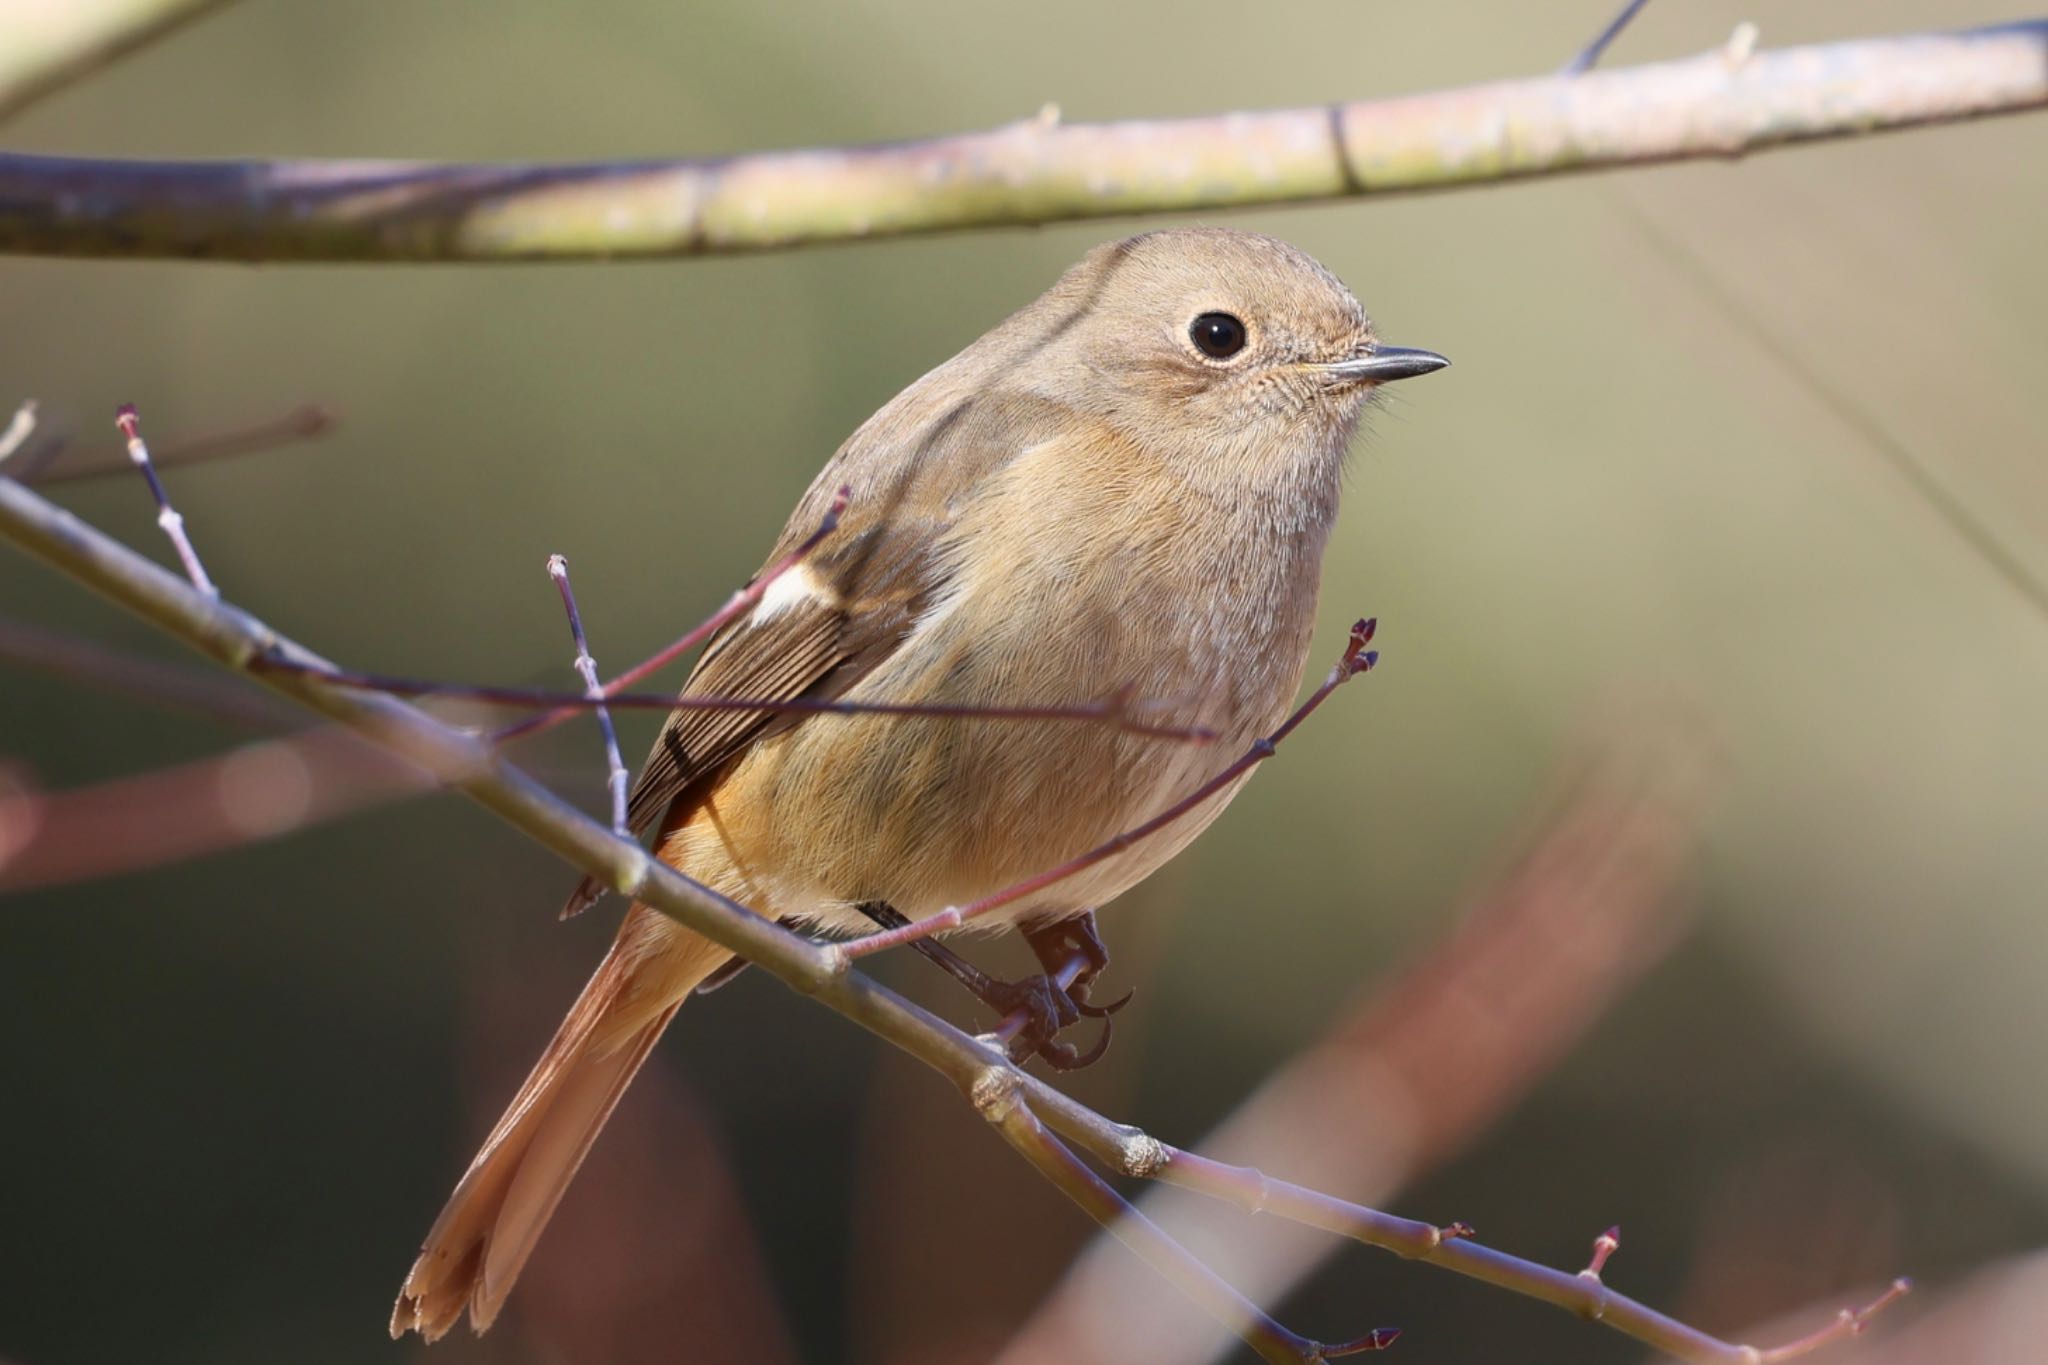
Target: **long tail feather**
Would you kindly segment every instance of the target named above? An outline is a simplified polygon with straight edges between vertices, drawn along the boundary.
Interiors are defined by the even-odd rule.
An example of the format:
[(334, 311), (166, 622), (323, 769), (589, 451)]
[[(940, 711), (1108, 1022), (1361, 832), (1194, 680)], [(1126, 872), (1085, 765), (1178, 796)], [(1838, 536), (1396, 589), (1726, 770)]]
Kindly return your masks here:
[(431, 1342), (446, 1333), (466, 1311), (478, 1333), (493, 1322), (552, 1213), (612, 1110), (687, 994), (728, 959), (726, 951), (636, 906), (616, 942), (438, 1216), (401, 1290), (389, 1327), (393, 1338), (415, 1329)]

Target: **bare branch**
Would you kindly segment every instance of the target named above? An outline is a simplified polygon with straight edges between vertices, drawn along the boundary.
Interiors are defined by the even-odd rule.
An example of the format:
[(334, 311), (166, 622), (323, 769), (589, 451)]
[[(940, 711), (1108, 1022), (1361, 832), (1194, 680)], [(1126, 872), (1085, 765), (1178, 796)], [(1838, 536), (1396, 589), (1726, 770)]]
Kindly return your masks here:
[[(1785, 1358), (1726, 1343), (1575, 1274), (1537, 1265), (1427, 1224), (1388, 1215), (1296, 1185), (1179, 1151), (1136, 1129), (1116, 1124), (1017, 1070), (1004, 1057), (850, 969), (844, 956), (792, 933), (688, 878), (585, 816), (508, 761), (489, 738), (452, 727), (393, 697), (335, 686), (311, 671), (260, 673), (269, 685), (431, 772), (601, 882), (683, 923), (923, 1061), (970, 1094), (990, 1083), (1014, 1087), (1033, 1115), (1122, 1174), (1172, 1181), (1253, 1210), (1278, 1214), (1569, 1308), (1692, 1363), (1750, 1365)], [(324, 662), (239, 609), (208, 596), (10, 479), (0, 477), (0, 536), (235, 670), (262, 654), (316, 666)], [(1867, 1310), (1850, 1314), (1850, 1331), (1867, 1319)]]
[(173, 546), (192, 584), (206, 596), (217, 599), (220, 592), (208, 576), (185, 528), (184, 519), (171, 503), (166, 490), (153, 465), (146, 445), (139, 431), (139, 418), (134, 406), (123, 404), (117, 412), (117, 425), (126, 438), (129, 458), (143, 474), (158, 509), (158, 523)]
[(1219, 1279), (1205, 1265), (1126, 1202), (1114, 1189), (1045, 1129), (1021, 1095), (1013, 1070), (992, 1068), (969, 1089), (967, 1097), (981, 1115), (1044, 1176), (1100, 1224), (1267, 1360), (1303, 1365), (1390, 1346), (1399, 1335), (1398, 1329), (1377, 1329), (1354, 1342), (1335, 1347), (1312, 1341), (1290, 1331)]
[(615, 833), (630, 837), (631, 831), (627, 816), (629, 775), (621, 756), (616, 731), (587, 641), (569, 577), (566, 557), (556, 553), (547, 560), (547, 569), (559, 592), (577, 651), (573, 664), (585, 683), (603, 739), (607, 764), (607, 784), (611, 795), (612, 827)]
[(0, 25), (0, 121), (10, 117), (132, 51), (221, 6), (228, 0), (64, 0), (60, 3), (11, 5)]
[(1575, 75), (1554, 75), (1381, 100), (1185, 119), (1063, 124), (1055, 111), (999, 129), (921, 142), (654, 162), (494, 165), (375, 162), (155, 162), (0, 155), (0, 252), (57, 256), (184, 258), (235, 261), (493, 261), (670, 257), (739, 252), (947, 230), (1316, 201), (1453, 188), (1596, 169), (1741, 155), (1795, 144), (2030, 110), (2048, 105), (2048, 18), (1945, 34), (1902, 35), (1749, 53), (1722, 48), (1693, 58)]

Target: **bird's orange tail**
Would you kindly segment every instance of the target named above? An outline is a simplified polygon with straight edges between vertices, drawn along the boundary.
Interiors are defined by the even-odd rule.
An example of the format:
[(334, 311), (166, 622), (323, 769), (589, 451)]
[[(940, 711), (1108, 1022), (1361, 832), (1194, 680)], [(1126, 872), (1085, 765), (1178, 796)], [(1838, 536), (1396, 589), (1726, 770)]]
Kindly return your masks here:
[(617, 940), (447, 1202), (404, 1282), (389, 1325), (393, 1338), (415, 1329), (431, 1342), (448, 1332), (467, 1308), (473, 1329), (482, 1332), (495, 1318), (547, 1221), (617, 1102), (688, 992), (730, 957), (729, 952), (637, 905), (625, 920)]

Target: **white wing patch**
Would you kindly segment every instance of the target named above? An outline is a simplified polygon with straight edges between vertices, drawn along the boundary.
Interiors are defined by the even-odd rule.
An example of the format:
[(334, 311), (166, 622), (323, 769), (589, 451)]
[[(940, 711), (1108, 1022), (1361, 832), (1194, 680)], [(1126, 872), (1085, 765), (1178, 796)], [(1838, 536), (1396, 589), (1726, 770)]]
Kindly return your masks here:
[(760, 624), (796, 606), (817, 602), (833, 609), (839, 606), (838, 594), (832, 591), (808, 565), (799, 564), (774, 580), (760, 598), (749, 618), (751, 624)]

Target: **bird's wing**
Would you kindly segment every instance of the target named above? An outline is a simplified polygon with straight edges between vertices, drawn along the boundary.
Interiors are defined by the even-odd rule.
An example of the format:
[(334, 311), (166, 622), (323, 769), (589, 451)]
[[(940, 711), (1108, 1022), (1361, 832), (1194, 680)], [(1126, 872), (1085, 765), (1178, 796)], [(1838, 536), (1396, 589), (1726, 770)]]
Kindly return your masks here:
[[(913, 389), (862, 428), (826, 465), (791, 517), (766, 565), (785, 559), (818, 529), (841, 486), (850, 492), (839, 526), (795, 569), (817, 593), (783, 595), (770, 610), (759, 607), (714, 634), (682, 689), (682, 695), (778, 701), (839, 696), (890, 656), (951, 575), (946, 534), (975, 489), (1029, 445), (1053, 437), (1066, 425), (1064, 409), (1031, 398), (988, 393), (940, 406), (911, 402), (911, 413), (895, 409), (919, 395)], [(637, 778), (629, 803), (629, 822), (638, 833), (670, 825), (697, 800), (703, 784), (768, 730), (806, 723), (804, 714), (680, 708), (671, 712)], [(571, 897), (563, 914), (577, 914), (604, 893), (594, 879), (586, 879)], [(917, 409), (930, 416), (906, 431)]]

